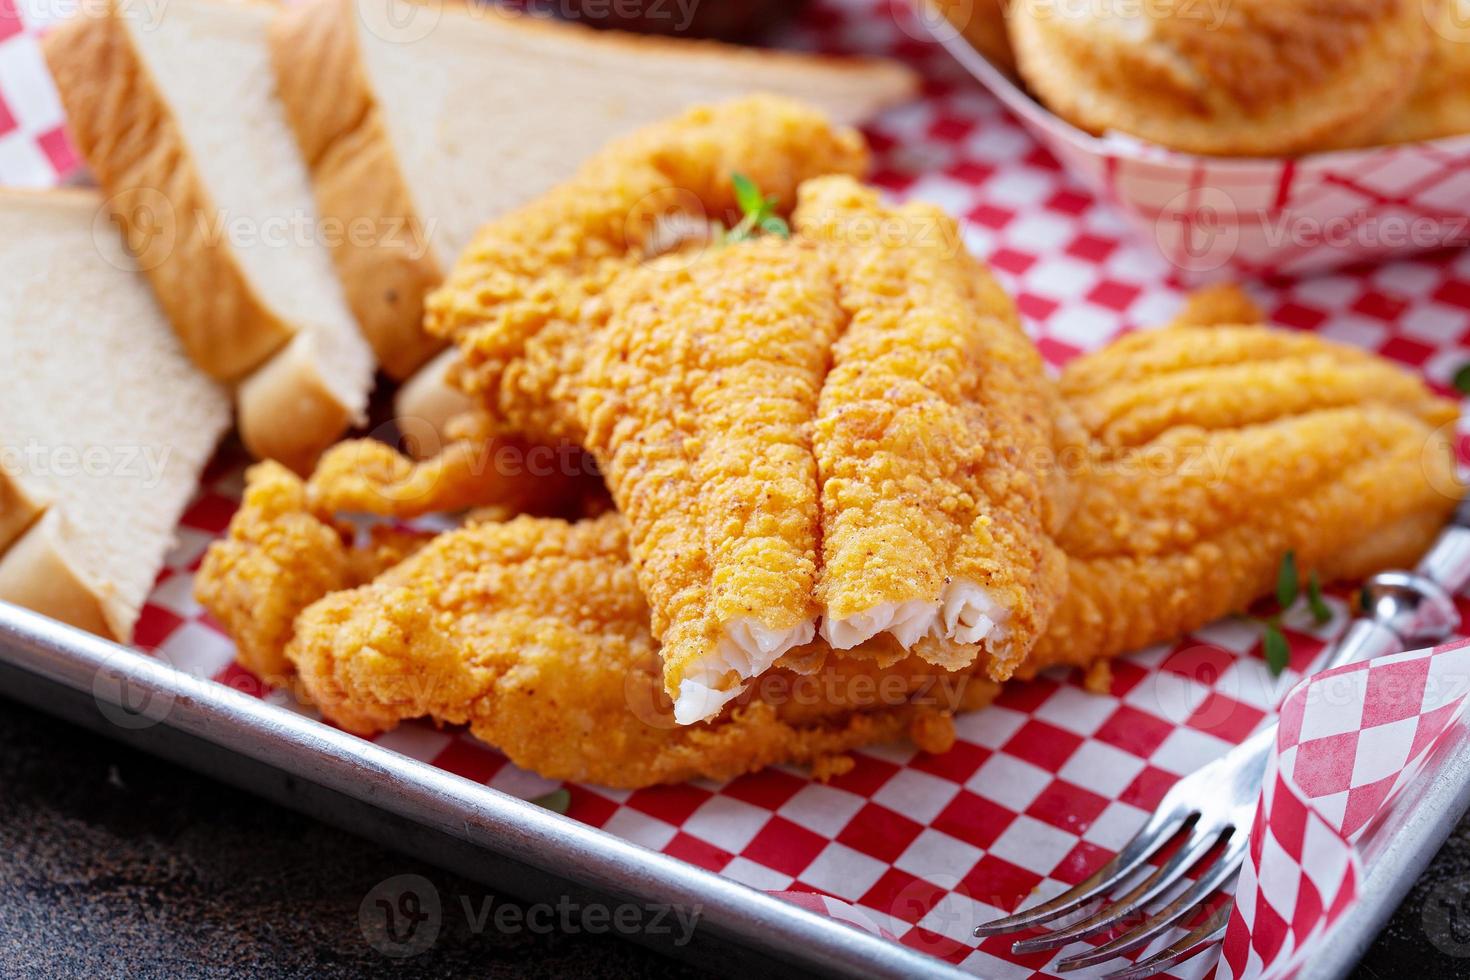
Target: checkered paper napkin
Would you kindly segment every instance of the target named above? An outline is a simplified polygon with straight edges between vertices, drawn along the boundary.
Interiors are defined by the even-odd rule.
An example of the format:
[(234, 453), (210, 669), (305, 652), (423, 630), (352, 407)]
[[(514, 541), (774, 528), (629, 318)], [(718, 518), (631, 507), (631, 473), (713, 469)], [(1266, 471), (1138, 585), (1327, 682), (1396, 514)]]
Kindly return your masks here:
[(1297, 687), (1282, 706), (1277, 751), (1271, 759), (1250, 841), (1249, 858), (1239, 882), (1218, 975), (1223, 978), (1291, 975), (1358, 895), (1364, 876), (1363, 859), (1355, 845), (1413, 780), (1433, 778), (1432, 763), (1441, 744), (1463, 734), (1470, 683), (1470, 643), (1460, 641), (1440, 648), (1345, 666), (1309, 679)]
[[(1329, 595), (1336, 617), (1325, 628), (1289, 618), (1293, 673), (1276, 681), (1264, 666), (1258, 629), (1242, 621), (1222, 621), (1180, 641), (1115, 662), (1110, 692), (1090, 695), (1068, 674), (1007, 688), (991, 708), (957, 718), (958, 741), (952, 752), (934, 757), (898, 743), (857, 753), (854, 770), (821, 785), (798, 770), (778, 767), (720, 784), (706, 781), (629, 792), (571, 785), (569, 816), (993, 978), (1047, 977), (1058, 954), (1012, 955), (1010, 937), (973, 939), (974, 925), (1074, 885), (1130, 838), (1172, 783), (1251, 734), (1347, 621), (1346, 602)], [(926, 79), (921, 100), (887, 114), (867, 130), (876, 153), (875, 181), (896, 196), (928, 199), (961, 218), (969, 246), (997, 270), (1052, 364), (1174, 314), (1185, 276), (1130, 230), (1118, 210), (1073, 180), (1053, 155), (910, 19), (906, 4), (855, 0), (817, 0), (782, 40), (792, 46), (893, 56), (912, 64)], [(1297, 739), (1278, 762), (1264, 815), (1268, 829), (1246, 879), (1224, 966), (1231, 976), (1282, 970), (1319, 943), (1365, 870), (1351, 850), (1318, 846), (1323, 833), (1285, 823), (1292, 787), (1323, 788), (1316, 774), (1320, 757), (1353, 758), (1348, 804), (1305, 797), (1328, 832), (1392, 796), (1377, 789), (1412, 753), (1380, 755), (1378, 729), (1410, 717), (1385, 714), (1378, 684), (1364, 683), (1361, 716), (1319, 724), (1311, 697), (1302, 703)], [(1377, 351), (1417, 369), (1442, 388), (1470, 354), (1470, 255), (1454, 252), (1251, 287), (1273, 321)], [(205, 547), (223, 533), (240, 497), (243, 461), (226, 453), (206, 473), (138, 627), (137, 645), (189, 672), (306, 711), (233, 665), (234, 647), (192, 599), (192, 578)], [(48, 11), (15, 10), (13, 0), (0, 0), (0, 183), (37, 185), (64, 180), (76, 167), (33, 37)], [(540, 796), (558, 785), (510, 765), (501, 754), (458, 732), (408, 724), (376, 742), (520, 797)], [(1197, 978), (1216, 969), (1208, 955), (1177, 969), (1175, 976)], [(1364, 729), (1336, 756), (1315, 742)], [(1415, 671), (1422, 657), (1394, 660), (1394, 670)], [(1323, 898), (1317, 920), (1303, 879)], [(1365, 681), (1391, 665), (1362, 669)]]

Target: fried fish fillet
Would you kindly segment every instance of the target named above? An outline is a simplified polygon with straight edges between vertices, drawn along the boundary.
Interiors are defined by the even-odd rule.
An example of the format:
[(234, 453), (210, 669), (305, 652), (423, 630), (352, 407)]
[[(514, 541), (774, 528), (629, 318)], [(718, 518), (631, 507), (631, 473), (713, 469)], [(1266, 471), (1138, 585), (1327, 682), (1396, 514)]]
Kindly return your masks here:
[(575, 392), (586, 340), (605, 315), (597, 299), (623, 272), (676, 245), (681, 237), (705, 238), (709, 221), (722, 221), (737, 210), (731, 173), (743, 173), (788, 211), (801, 181), (824, 173), (861, 174), (869, 164), (866, 144), (855, 130), (831, 125), (818, 111), (781, 97), (755, 96), (689, 112), (615, 142), (587, 162), (572, 180), (481, 230), (426, 305), (426, 330), (457, 343), (463, 357), (453, 373), (457, 384), (480, 401), (507, 430), (542, 442), (583, 441), (575, 412)]
[[(1059, 401), (1010, 301), (964, 248), (955, 224), (934, 207), (889, 208), (845, 175), (800, 182), (812, 174), (852, 174), (867, 162), (862, 138), (793, 103), (760, 97), (688, 114), (607, 148), (571, 182), (483, 230), (429, 306), (430, 329), (457, 340), (463, 355), (458, 381), (513, 432), (585, 444), (596, 455), (632, 533), (634, 559), (666, 662), (666, 684), (684, 722), (710, 717), (787, 651), (809, 641), (820, 619), (829, 644), (847, 650), (886, 630), (930, 661), (955, 669), (988, 652), (1002, 673), (1014, 668), (1038, 637), (1064, 585), (1063, 557), (1049, 537), (1063, 511), (1049, 458)], [(797, 195), (794, 239), (689, 250), (653, 262), (665, 224), (644, 215), (722, 215), (735, 201), (732, 173), (738, 170), (785, 209)]]
[(1309, 335), (1260, 327), (1176, 327), (1134, 334), (1066, 366), (1060, 382), (1065, 398), (1093, 438), (1077, 479), (1080, 500), (1058, 540), (1069, 556), (1067, 595), (1023, 673), (1060, 663), (1083, 665), (1174, 637), (1238, 610), (1271, 591), (1283, 554), (1292, 550), (1303, 568), (1315, 569), (1324, 581), (1357, 578), (1385, 567), (1411, 567), (1442, 527), (1464, 491), (1455, 473), (1452, 438), (1458, 407), (1432, 393), (1417, 377), (1381, 358)]
[(250, 488), (227, 541), (215, 545), (200, 577), (200, 597), (236, 637), (242, 662), (279, 680), (283, 654), (298, 670), (302, 696), (343, 728), (370, 735), (419, 716), (468, 728), (519, 764), (548, 776), (632, 787), (699, 777), (726, 778), (781, 762), (840, 768), (843, 751), (907, 736), (930, 751), (945, 751), (953, 741), (952, 714), (987, 704), (997, 687), (983, 678), (944, 674), (914, 659), (881, 668), (835, 659), (815, 675), (776, 670), (713, 723), (679, 727), (663, 692), (658, 648), (649, 630), (649, 615), (628, 560), (624, 523), (615, 515), (579, 522), (521, 517), (398, 542), (400, 562), (359, 588), (368, 570), (390, 559), (386, 546), (357, 550), (343, 544), (338, 527), (312, 511), (307, 486), (279, 465), (261, 464), (250, 471)]
[(987, 652), (997, 674), (1012, 671), (1040, 634), (1064, 586), (1065, 559), (1049, 535), (1061, 521), (1053, 453), (1060, 400), (1009, 299), (965, 249), (953, 221), (931, 206), (884, 207), (875, 192), (846, 177), (825, 177), (801, 185), (791, 240), (770, 238), (648, 264), (608, 287), (608, 319), (588, 343), (577, 408), (586, 438), (629, 525), (633, 558), (664, 656), (666, 685), (681, 723), (710, 718), (789, 650), (811, 641), (819, 616), (828, 645), (847, 651), (884, 632), (933, 663), (957, 670)]
[[(236, 639), (247, 667), (294, 661), (305, 695), (345, 728), (372, 733), (421, 715), (469, 727), (521, 765), (550, 776), (633, 786), (703, 775), (720, 778), (783, 760), (827, 766), (846, 749), (908, 734), (930, 751), (952, 739), (948, 713), (986, 702), (995, 686), (975, 668), (951, 675), (914, 656), (904, 659), (887, 634), (868, 640), (867, 657), (834, 657), (821, 639), (793, 651), (712, 722), (675, 726), (659, 680), (658, 652), (618, 515), (579, 524), (525, 519), (446, 532), (432, 541), (391, 540), (360, 556), (312, 501), (330, 498), (327, 486), (312, 494), (280, 467), (261, 466), (226, 541), (213, 546), (200, 576), (199, 596)], [(1412, 563), (1431, 541), (1460, 495), (1448, 439), (1457, 409), (1385, 361), (1310, 337), (1264, 327), (1178, 327), (1136, 335), (1073, 363), (1061, 380), (1069, 403), (1095, 436), (1077, 467), (1079, 503), (1061, 532), (1070, 588), (1019, 675), (1058, 665), (1085, 665), (1179, 636), (1270, 592), (1282, 553), (1294, 548), (1303, 567), (1331, 580)], [(1182, 389), (1194, 407), (1158, 422), (1149, 392), (1176, 398)], [(1324, 374), (1365, 367), (1356, 397), (1321, 382)], [(1190, 375), (1212, 375), (1229, 398), (1199, 397)], [(409, 557), (362, 586), (369, 574), (404, 554)], [(1320, 393), (1304, 402), (1287, 377)], [(1279, 410), (1260, 408), (1287, 392)]]
[(822, 386), (812, 439), (821, 490), (823, 635), (835, 649), (849, 649), (884, 631), (929, 661), (957, 670), (975, 661), (983, 648), (998, 680), (1010, 675), (1043, 630), (1064, 588), (1065, 558), (1051, 537), (1065, 517), (1071, 492), (1055, 458), (1067, 440), (1063, 405), (1036, 349), (1023, 332), (1015, 306), (986, 269), (965, 248), (956, 224), (937, 207), (920, 203), (885, 208), (875, 192), (847, 178), (822, 178), (803, 184), (793, 222), (798, 235), (830, 251), (838, 270), (839, 300), (847, 320)]
[(846, 319), (828, 256), (813, 248), (772, 239), (725, 248), (693, 262), (643, 269), (613, 289), (610, 321), (591, 345), (578, 406), (588, 441), (630, 530), (633, 564), (652, 611), (653, 634), (660, 639), (667, 687), (683, 724), (710, 717), (786, 652), (811, 641), (815, 632), (819, 523), (817, 468), (809, 434), (832, 349)]

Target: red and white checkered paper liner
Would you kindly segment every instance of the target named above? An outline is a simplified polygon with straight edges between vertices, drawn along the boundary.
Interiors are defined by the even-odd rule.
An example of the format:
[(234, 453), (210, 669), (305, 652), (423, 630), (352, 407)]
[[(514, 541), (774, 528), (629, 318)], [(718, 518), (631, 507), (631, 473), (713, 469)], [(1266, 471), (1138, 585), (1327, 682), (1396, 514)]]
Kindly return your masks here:
[[(720, 784), (705, 781), (629, 792), (571, 785), (570, 816), (991, 977), (1047, 976), (1058, 954), (1012, 955), (1009, 937), (974, 940), (973, 925), (1076, 883), (1132, 836), (1172, 782), (1246, 737), (1266, 718), (1292, 681), (1271, 679), (1262, 660), (1257, 629), (1241, 621), (1223, 621), (1170, 646), (1152, 648), (1115, 664), (1110, 694), (1090, 695), (1069, 675), (1009, 687), (991, 708), (957, 718), (958, 742), (950, 753), (933, 757), (901, 744), (857, 752), (855, 769), (825, 785), (782, 766)], [(1074, 181), (1026, 129), (922, 32), (900, 0), (817, 0), (785, 38), (793, 46), (891, 55), (912, 64), (926, 79), (922, 99), (885, 116), (867, 130), (878, 157), (875, 181), (896, 195), (931, 199), (962, 219), (971, 249), (988, 259), (1023, 311), (1049, 361), (1055, 364), (1128, 330), (1163, 322), (1176, 310), (1184, 287), (1180, 270), (1160, 260), (1152, 241), (1134, 241), (1118, 211)], [(1309, 693), (1293, 700), (1303, 721), (1272, 782), (1254, 867), (1247, 873), (1224, 967), (1233, 976), (1284, 969), (1320, 940), (1330, 915), (1313, 916), (1306, 881), (1332, 910), (1350, 900), (1363, 871), (1353, 850), (1321, 843), (1352, 809), (1354, 827), (1379, 796), (1378, 783), (1405, 770), (1402, 744), (1380, 752), (1381, 734), (1399, 738), (1411, 715), (1387, 719), (1376, 679), (1425, 671), (1425, 658), (1410, 656), (1364, 669), (1363, 711), (1318, 724)], [(1470, 353), (1470, 253), (1453, 252), (1252, 287), (1274, 321), (1374, 350), (1420, 370), (1440, 388)], [(192, 575), (207, 544), (223, 533), (242, 490), (239, 459), (222, 458), (207, 472), (137, 629), (137, 643), (184, 670), (298, 708), (233, 665), (233, 647), (192, 599)], [(76, 165), (32, 35), (52, 10), (14, 10), (15, 0), (0, 0), (0, 183), (42, 185), (63, 179)], [(556, 787), (464, 734), (409, 724), (376, 742), (518, 796), (535, 796)], [(1285, 801), (1320, 787), (1317, 739), (1361, 730), (1333, 759), (1339, 778), (1350, 755), (1353, 783), (1293, 808)], [(1346, 603), (1333, 595), (1334, 622), (1319, 630), (1303, 619), (1290, 631), (1293, 676), (1299, 676), (1346, 621)], [(1209, 955), (1176, 970), (1180, 977), (1200, 977), (1215, 967)], [(1305, 807), (1325, 830), (1292, 831)], [(1359, 787), (1351, 807), (1332, 796)]]

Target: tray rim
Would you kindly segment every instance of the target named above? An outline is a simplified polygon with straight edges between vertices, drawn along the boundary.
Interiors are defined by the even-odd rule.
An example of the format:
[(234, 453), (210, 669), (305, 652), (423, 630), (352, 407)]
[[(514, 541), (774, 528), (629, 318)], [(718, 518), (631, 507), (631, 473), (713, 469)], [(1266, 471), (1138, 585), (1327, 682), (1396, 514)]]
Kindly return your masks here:
[[(176, 668), (144, 653), (0, 600), (0, 663), (119, 708), (121, 691), (96, 683), (103, 675), (126, 681), (127, 693), (166, 698), (170, 709), (151, 726), (209, 743), (225, 754), (241, 756), (479, 849), (525, 863), (574, 886), (649, 902), (701, 906), (701, 922), (717, 933), (777, 959), (827, 973), (888, 977), (971, 977), (948, 962), (787, 903), (764, 892), (355, 736), (305, 715)], [(1338, 980), (1349, 975), (1470, 805), (1469, 722), (1441, 749), (1442, 767), (1435, 778), (1418, 780), (1372, 835), (1372, 856), (1359, 898), (1319, 943), (1322, 950), (1304, 965), (1299, 976), (1313, 980)], [(401, 790), (396, 794), (379, 792), (389, 779)]]
[[(121, 695), (136, 705), (142, 697), (167, 699), (168, 711), (145, 727), (191, 737), (429, 829), (479, 849), (519, 861), (576, 887), (653, 903), (698, 907), (702, 927), (780, 960), (831, 975), (952, 978), (971, 976), (941, 959), (793, 905), (754, 888), (360, 738), (305, 715), (176, 668), (142, 652), (0, 600), (0, 663), (126, 711)], [(493, 882), (514, 895), (514, 882)], [(104, 676), (127, 684), (98, 684)], [(381, 792), (390, 782), (396, 793)]]

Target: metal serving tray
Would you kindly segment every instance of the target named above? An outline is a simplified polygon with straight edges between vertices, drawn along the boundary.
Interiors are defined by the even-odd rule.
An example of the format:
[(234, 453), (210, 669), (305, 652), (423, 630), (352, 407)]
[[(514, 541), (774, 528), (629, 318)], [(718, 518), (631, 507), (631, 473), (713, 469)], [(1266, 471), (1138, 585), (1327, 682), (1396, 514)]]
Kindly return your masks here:
[[(649, 918), (663, 905), (698, 911), (698, 927), (686, 945), (639, 930), (630, 939), (734, 976), (761, 970), (786, 975), (958, 978), (966, 974), (940, 960), (792, 905), (746, 886), (337, 730), (313, 719), (183, 672), (146, 655), (0, 601), (0, 693), (530, 901), (554, 901), (564, 894), (579, 902), (638, 903)], [(1344, 918), (1301, 975), (1324, 979), (1346, 977), (1470, 804), (1470, 755), (1463, 727), (1459, 739), (1442, 747), (1447, 760), (1384, 824), (1361, 900)]]

